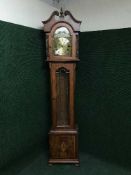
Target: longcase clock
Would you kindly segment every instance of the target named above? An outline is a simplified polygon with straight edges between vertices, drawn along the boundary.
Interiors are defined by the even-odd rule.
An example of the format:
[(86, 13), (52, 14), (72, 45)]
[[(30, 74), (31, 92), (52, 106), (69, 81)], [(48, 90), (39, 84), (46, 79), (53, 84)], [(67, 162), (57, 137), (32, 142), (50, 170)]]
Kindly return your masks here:
[(74, 104), (75, 80), (76, 68), (76, 64), (79, 60), (78, 55), (78, 46), (79, 30), (81, 22), (75, 19), (69, 11), (62, 12), (62, 10), (59, 12), (55, 10), (47, 21), (43, 21), (44, 27), (44, 31), (46, 34), (46, 45), (47, 61), (49, 64), (50, 72), (51, 92), (52, 120), (52, 124), (51, 128), (49, 132), (49, 164), (58, 163), (72, 163), (79, 164), (78, 151), (78, 132), (76, 123), (75, 119)]

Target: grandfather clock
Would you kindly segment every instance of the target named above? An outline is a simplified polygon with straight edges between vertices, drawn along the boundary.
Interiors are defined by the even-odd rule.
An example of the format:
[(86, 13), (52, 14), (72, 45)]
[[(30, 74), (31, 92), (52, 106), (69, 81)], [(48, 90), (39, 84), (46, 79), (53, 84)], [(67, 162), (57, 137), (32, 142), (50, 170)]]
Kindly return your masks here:
[(54, 11), (48, 20), (43, 21), (44, 27), (44, 31), (46, 34), (46, 44), (47, 62), (49, 63), (50, 73), (51, 90), (52, 118), (52, 124), (51, 128), (49, 132), (49, 159), (48, 164), (58, 163), (74, 163), (79, 166), (78, 149), (78, 132), (75, 120), (74, 105), (75, 78), (76, 70), (76, 62), (79, 61), (78, 56), (78, 44), (79, 30), (81, 22), (75, 19), (69, 11), (62, 12), (62, 8), (60, 12)]

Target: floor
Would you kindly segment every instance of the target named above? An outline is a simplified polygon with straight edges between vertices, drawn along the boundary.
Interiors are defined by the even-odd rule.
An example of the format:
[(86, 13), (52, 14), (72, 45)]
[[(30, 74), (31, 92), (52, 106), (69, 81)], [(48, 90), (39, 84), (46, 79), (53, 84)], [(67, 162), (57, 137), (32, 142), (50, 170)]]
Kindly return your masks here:
[(30, 155), (30, 159), (27, 161), (28, 160), (24, 160), (20, 163), (16, 164), (16, 166), (7, 167), (0, 172), (0, 175), (131, 175), (131, 170), (120, 167), (116, 165), (111, 164), (93, 157), (93, 156), (85, 154), (80, 154), (80, 167), (76, 167), (75, 165), (59, 165), (59, 164), (51, 166), (52, 167), (48, 166), (47, 161), (47, 157), (44, 152), (42, 152), (32, 157)]

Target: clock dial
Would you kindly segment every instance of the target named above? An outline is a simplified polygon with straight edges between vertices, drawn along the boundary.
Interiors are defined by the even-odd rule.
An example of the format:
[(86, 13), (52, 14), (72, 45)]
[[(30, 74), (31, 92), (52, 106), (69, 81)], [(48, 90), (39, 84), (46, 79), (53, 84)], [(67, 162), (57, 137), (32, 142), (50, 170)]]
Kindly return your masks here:
[(53, 54), (57, 56), (57, 55), (60, 56), (71, 56), (71, 52), (72, 48), (71, 43), (71, 36), (69, 30), (65, 27), (60, 27), (56, 29), (54, 33), (53, 40)]

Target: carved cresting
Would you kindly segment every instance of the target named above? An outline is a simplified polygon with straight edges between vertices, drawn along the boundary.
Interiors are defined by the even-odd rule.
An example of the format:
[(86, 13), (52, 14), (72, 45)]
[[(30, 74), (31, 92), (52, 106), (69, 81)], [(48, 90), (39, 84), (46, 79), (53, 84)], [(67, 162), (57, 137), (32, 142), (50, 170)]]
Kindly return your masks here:
[(46, 34), (47, 60), (49, 64), (50, 70), (51, 97), (52, 124), (49, 133), (49, 164), (56, 163), (70, 163), (79, 164), (78, 147), (78, 132), (75, 119), (74, 101), (75, 87), (76, 64), (79, 60), (78, 55), (78, 50), (79, 32), (81, 21), (76, 20), (69, 11), (63, 12), (62, 8), (60, 12), (54, 11), (48, 20), (44, 21), (44, 31)]

